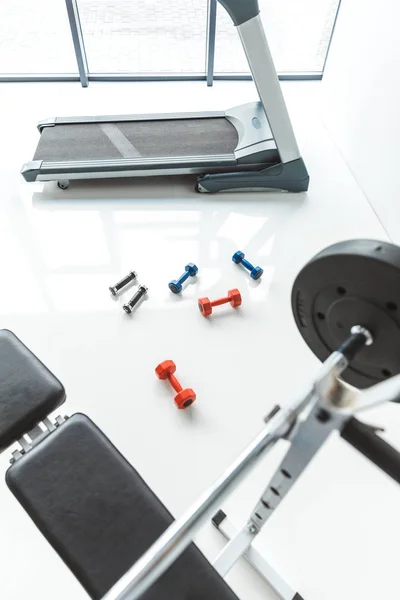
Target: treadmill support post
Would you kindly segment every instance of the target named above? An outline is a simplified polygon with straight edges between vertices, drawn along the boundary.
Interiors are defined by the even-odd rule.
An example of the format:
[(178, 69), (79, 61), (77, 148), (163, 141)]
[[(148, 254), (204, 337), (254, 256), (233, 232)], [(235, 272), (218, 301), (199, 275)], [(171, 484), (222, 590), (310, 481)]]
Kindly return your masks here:
[(238, 29), (257, 90), (271, 129), (282, 163), (287, 163), (300, 159), (300, 154), (280, 84), (272, 58), (260, 15), (238, 26)]
[(238, 30), (242, 43), (259, 96), (271, 128), (282, 163), (293, 162), (300, 158), (300, 154), (273, 61), (261, 18), (258, 0), (219, 0), (220, 4), (226, 9)]

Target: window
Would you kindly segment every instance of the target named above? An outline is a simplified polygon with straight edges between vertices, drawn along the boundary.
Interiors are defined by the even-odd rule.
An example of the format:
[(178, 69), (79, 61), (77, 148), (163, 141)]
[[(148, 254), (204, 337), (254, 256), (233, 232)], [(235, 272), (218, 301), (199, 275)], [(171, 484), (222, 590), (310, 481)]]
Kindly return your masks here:
[(33, 0), (1, 0), (0, 5), (0, 74), (77, 74), (78, 72), (65, 4), (63, 1)]
[[(259, 0), (262, 19), (276, 68), (279, 73), (308, 73), (322, 72), (340, 0)], [(215, 56), (215, 73), (249, 73), (248, 67), (237, 31), (232, 26), (232, 22), (224, 9), (218, 5), (216, 45)]]
[[(111, 79), (115, 76), (138, 77), (187, 77), (206, 78), (206, 51), (208, 35), (207, 20), (208, 9), (215, 0), (66, 0), (77, 5), (76, 15), (83, 33), (82, 55), (86, 52), (89, 76)], [(62, 77), (78, 74), (78, 70), (65, 1), (32, 0), (3, 0), (0, 4), (0, 76), (14, 74), (16, 80), (21, 75), (50, 74)], [(262, 19), (278, 73), (293, 75), (322, 75), (340, 0), (259, 0)], [(215, 49), (214, 73), (218, 75), (249, 76), (249, 70), (237, 31), (223, 7), (218, 4)], [(82, 85), (84, 77), (81, 70)]]

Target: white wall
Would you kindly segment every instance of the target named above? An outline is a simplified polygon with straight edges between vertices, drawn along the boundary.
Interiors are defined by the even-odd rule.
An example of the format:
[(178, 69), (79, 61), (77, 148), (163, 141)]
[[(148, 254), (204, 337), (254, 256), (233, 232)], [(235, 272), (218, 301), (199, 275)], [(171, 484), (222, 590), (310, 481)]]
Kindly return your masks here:
[(400, 0), (343, 0), (340, 11), (323, 82), (324, 100), (324, 120), (353, 174), (393, 241), (400, 244)]

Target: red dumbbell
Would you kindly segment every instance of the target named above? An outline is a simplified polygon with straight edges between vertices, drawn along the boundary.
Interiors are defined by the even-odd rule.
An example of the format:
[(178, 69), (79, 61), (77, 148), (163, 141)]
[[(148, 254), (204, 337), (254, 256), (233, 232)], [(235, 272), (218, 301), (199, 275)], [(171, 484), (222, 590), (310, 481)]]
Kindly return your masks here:
[(177, 393), (174, 399), (176, 406), (180, 409), (185, 409), (192, 405), (196, 399), (196, 395), (193, 389), (188, 388), (184, 390), (174, 375), (176, 368), (175, 364), (172, 360), (168, 360), (161, 363), (156, 367), (155, 371), (159, 379), (164, 380), (168, 379), (173, 388)]
[(228, 291), (227, 297), (211, 301), (207, 297), (198, 299), (198, 305), (202, 315), (206, 317), (212, 314), (212, 307), (219, 306), (229, 302), (234, 309), (242, 304), (242, 300), (241, 295), (238, 289), (233, 289)]

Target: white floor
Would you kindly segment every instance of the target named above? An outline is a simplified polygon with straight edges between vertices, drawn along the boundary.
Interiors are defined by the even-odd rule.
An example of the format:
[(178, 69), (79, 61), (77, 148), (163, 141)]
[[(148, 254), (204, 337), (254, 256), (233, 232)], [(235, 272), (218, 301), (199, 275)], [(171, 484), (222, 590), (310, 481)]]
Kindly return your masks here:
[[(313, 181), (307, 194), (236, 194), (196, 196), (191, 179), (175, 179), (74, 184), (64, 193), (53, 184), (26, 184), (18, 172), (23, 163), (32, 158), (38, 135), (34, 125), (39, 119), (55, 115), (96, 114), (217, 109), (251, 100), (256, 95), (252, 83), (219, 82), (210, 90), (203, 83), (137, 84), (93, 84), (85, 91), (76, 84), (3, 84), (0, 89), (4, 116), (0, 154), (0, 271), (3, 291), (0, 295), (0, 326), (13, 330), (65, 384), (69, 396), (62, 413), (85, 412), (107, 433), (176, 517), (212, 482), (261, 429), (263, 416), (278, 402), (289, 400), (314, 371), (318, 363), (299, 336), (291, 316), (290, 291), (296, 273), (317, 251), (338, 240), (356, 237), (388, 239), (380, 223), (318, 118), (318, 84), (284, 83), (284, 90), (300, 145)], [(399, 491), (396, 485), (336, 437), (325, 447), (266, 528), (256, 545), (307, 600), (397, 599), (397, 551), (400, 528), (398, 516)], [(28, 592), (32, 600), (82, 600), (87, 597), (4, 486), (0, 487), (1, 572), (0, 595), (8, 600), (19, 600)], [(223, 507), (238, 525), (245, 521), (283, 448), (277, 448)], [(130, 268), (139, 271), (140, 281), (149, 286), (149, 298), (130, 319), (109, 296), (108, 287)], [(177, 412), (171, 393), (155, 376), (154, 368), (161, 360), (173, 358), (183, 383), (196, 389), (198, 400), (191, 411)], [(270, 600), (275, 596), (247, 566), (240, 565), (227, 578), (241, 600)], [(196, 299), (203, 295), (218, 296), (237, 286), (243, 294), (243, 307), (235, 313), (228, 308), (208, 321), (199, 315)], [(179, 298), (170, 296), (167, 285), (189, 260), (199, 264), (199, 279)], [(371, 414), (371, 422), (388, 426), (387, 439), (399, 443), (400, 411), (393, 405)], [(237, 248), (266, 269), (262, 282), (256, 286), (230, 259)], [(207, 523), (196, 540), (210, 558), (223, 546), (217, 532)], [(7, 469), (9, 451), (0, 459), (2, 469)]]

